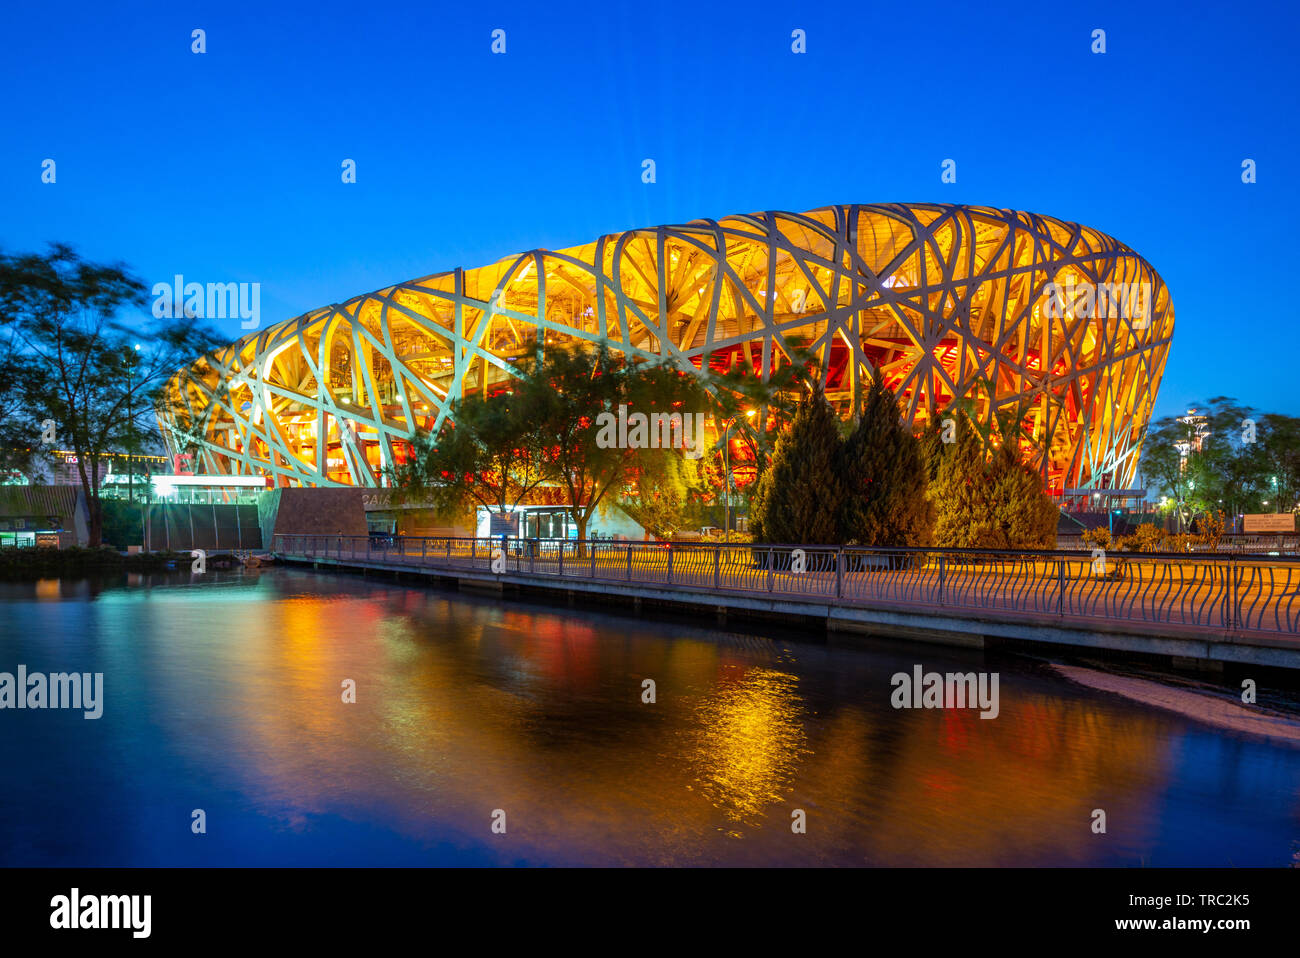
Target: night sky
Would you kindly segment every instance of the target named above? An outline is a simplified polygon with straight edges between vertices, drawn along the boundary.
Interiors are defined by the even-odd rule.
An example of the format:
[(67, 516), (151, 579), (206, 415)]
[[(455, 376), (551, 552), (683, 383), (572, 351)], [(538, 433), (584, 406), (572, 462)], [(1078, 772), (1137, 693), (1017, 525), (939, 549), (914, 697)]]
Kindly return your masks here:
[[(0, 247), (13, 252), (65, 240), (93, 259), (124, 260), (150, 285), (183, 273), (187, 281), (261, 283), (262, 326), (396, 282), (537, 247), (563, 248), (623, 229), (768, 209), (799, 211), (841, 202), (953, 202), (1023, 209), (1091, 225), (1130, 245), (1152, 263), (1172, 290), (1177, 329), (1156, 412), (1176, 413), (1198, 398), (1226, 394), (1265, 410), (1300, 414), (1294, 383), (1297, 307), (1291, 294), (1298, 213), (1296, 4), (1129, 3), (556, 4), (311, 3), (284, 10), (248, 3), (11, 4), (0, 27), (0, 84), (5, 100), (0, 146)], [(957, 160), (957, 184), (940, 183), (940, 163)], [(790, 52), (795, 28), (807, 31), (807, 54)], [(207, 53), (190, 52), (194, 28), (206, 30)], [(496, 28), (506, 30), (506, 55), (489, 52)], [(40, 182), (45, 158), (57, 161), (57, 183)], [(1256, 160), (1258, 183), (1241, 183), (1245, 158)], [(1095, 28), (1106, 30), (1106, 54), (1090, 52)], [(357, 163), (357, 183), (340, 182), (345, 158)], [(645, 158), (657, 162), (657, 183), (640, 181)], [(242, 334), (236, 318), (220, 325), (232, 340)]]

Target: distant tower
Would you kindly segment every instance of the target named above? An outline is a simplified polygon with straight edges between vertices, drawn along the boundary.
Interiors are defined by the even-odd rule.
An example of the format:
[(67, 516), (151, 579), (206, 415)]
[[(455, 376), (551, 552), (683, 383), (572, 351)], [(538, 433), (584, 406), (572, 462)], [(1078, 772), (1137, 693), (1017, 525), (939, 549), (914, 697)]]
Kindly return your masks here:
[(1180, 454), (1180, 473), (1186, 470), (1188, 456), (1193, 452), (1199, 453), (1203, 451), (1205, 443), (1211, 434), (1207, 416), (1197, 414), (1197, 409), (1191, 408), (1184, 417), (1179, 417), (1178, 421), (1187, 426), (1187, 438), (1175, 441), (1174, 445)]

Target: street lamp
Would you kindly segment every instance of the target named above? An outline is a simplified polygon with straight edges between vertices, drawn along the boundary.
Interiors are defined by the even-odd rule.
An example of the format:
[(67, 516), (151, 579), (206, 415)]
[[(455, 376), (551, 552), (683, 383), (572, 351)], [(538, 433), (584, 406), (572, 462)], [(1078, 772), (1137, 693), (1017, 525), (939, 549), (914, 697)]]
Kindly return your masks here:
[[(133, 446), (133, 435), (134, 423), (132, 410), (133, 380), (133, 373), (136, 357), (128, 352), (127, 371), (128, 388), (127, 403), (127, 427), (128, 431), (127, 454), (128, 488), (128, 501), (133, 504), (133, 469), (131, 459), (131, 453)], [(137, 342), (134, 346), (134, 352), (138, 353), (142, 347)]]

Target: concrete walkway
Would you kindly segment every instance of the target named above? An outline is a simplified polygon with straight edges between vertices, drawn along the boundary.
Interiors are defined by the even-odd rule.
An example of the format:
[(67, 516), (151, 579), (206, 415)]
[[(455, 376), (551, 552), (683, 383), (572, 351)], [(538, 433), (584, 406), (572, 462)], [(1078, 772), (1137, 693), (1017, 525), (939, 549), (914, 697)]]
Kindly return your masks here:
[(828, 629), (982, 647), (989, 639), (1153, 654), (1210, 663), (1233, 662), (1300, 669), (1300, 563), (1263, 557), (1218, 558), (1125, 556), (1095, 567), (1090, 557), (1047, 554), (889, 553), (810, 546), (792, 572), (791, 547), (709, 546), (611, 542), (506, 550), (486, 540), (424, 540), (377, 548), (365, 539), (298, 540), (277, 538), (275, 555), (285, 562), (436, 577), (476, 589), (552, 592), (638, 608), (644, 605), (811, 622)]

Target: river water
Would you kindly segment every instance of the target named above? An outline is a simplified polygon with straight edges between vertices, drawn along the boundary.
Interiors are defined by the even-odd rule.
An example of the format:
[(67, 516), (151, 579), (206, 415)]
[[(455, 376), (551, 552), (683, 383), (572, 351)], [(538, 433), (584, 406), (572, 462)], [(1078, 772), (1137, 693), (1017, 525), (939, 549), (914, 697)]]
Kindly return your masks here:
[[(0, 864), (9, 865), (1237, 865), (1289, 865), (1300, 848), (1300, 747), (1207, 725), (1182, 715), (1072, 683), (1039, 660), (877, 640), (827, 644), (823, 637), (531, 604), (377, 580), (280, 568), (262, 572), (0, 585), (0, 672), (103, 672), (103, 715), (94, 721), (73, 710), (0, 710)], [(891, 675), (924, 671), (997, 671), (1000, 712), (991, 720), (972, 709), (895, 709)], [(655, 702), (644, 702), (646, 679), (654, 681)], [(195, 834), (195, 810), (201, 810), (206, 832)]]

